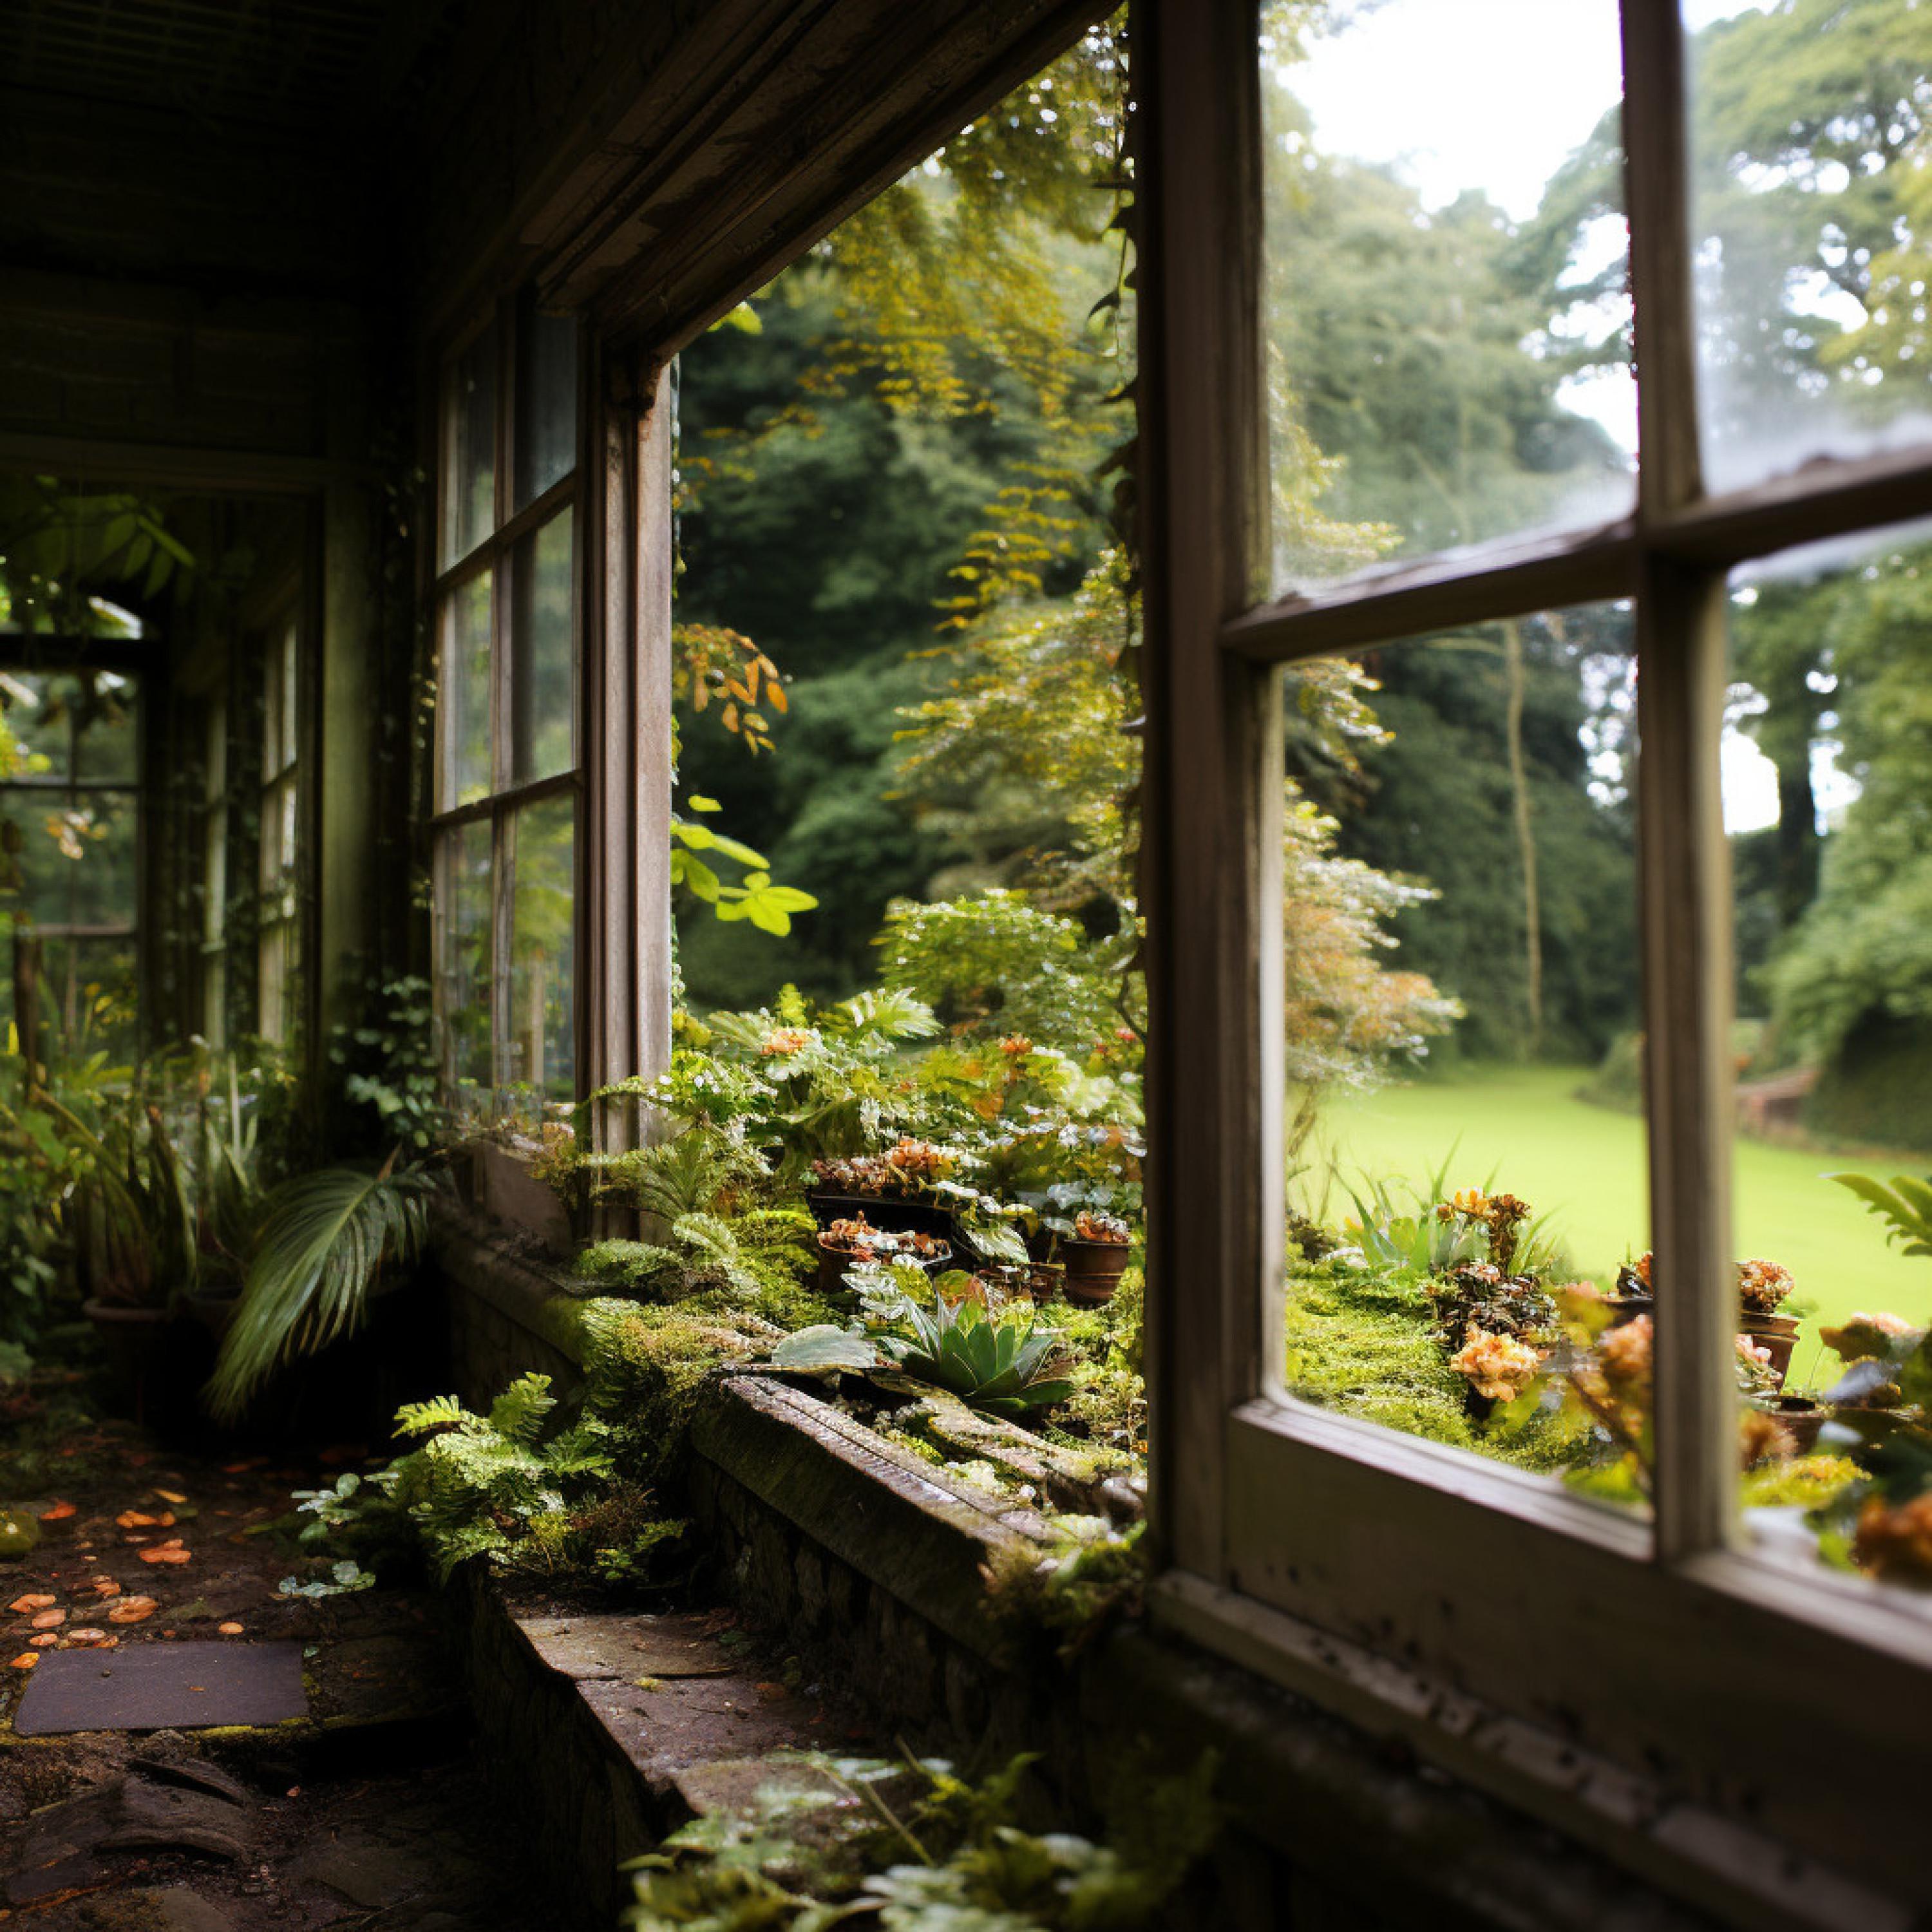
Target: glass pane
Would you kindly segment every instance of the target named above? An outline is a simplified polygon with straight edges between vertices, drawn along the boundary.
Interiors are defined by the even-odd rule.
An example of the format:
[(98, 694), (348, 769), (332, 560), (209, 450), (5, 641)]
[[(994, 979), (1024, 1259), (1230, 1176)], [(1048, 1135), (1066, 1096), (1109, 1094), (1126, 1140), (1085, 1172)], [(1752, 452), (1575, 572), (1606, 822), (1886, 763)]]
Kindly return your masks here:
[[(1449, 8), (1433, 0), (1389, 0), (1379, 6), (1316, 8), (1272, 18), (1262, 52), (1265, 213), (1262, 310), (1273, 506), (1272, 587), (1277, 593), (1337, 580), (1376, 562), (1554, 525), (1580, 525), (1624, 514), (1631, 504), (1636, 407), (1630, 368), (1619, 121), (1620, 56), (1616, 0), (1484, 0)], [(1506, 45), (1508, 60), (1472, 58), (1472, 46)]]
[(1744, 486), (1824, 455), (1846, 457), (1932, 438), (1927, 386), (1932, 352), (1928, 290), (1932, 269), (1932, 25), (1911, 0), (1853, 0), (1850, 5), (1747, 8), (1730, 0), (1700, 0), (1689, 8), (1692, 196), (1705, 476), (1714, 490)]
[(508, 1082), (544, 1100), (568, 1103), (574, 1100), (572, 941), (573, 937), (574, 804), (568, 797), (543, 801), (519, 812), (515, 820), (513, 926)]
[(445, 603), (441, 685), (443, 755), (441, 806), (446, 809), (480, 800), (494, 788), (491, 740), (491, 623), (492, 572), (484, 569), (453, 592)]
[(76, 775), (82, 779), (106, 782), (136, 783), (139, 776), (138, 714), (136, 682), (130, 676), (105, 671), (84, 674), (67, 682), (70, 702), (74, 706)]
[(263, 746), (263, 776), (271, 778), (295, 764), (298, 753), (298, 637), (296, 626), (292, 622), (272, 639), (265, 656)]
[(494, 322), (453, 363), (446, 379), (444, 401), (442, 561), (446, 567), (468, 554), (496, 526), (494, 501), (498, 338)]
[(514, 505), (520, 509), (566, 475), (574, 465), (577, 411), (577, 325), (574, 317), (543, 315), (532, 311), (522, 325), (518, 376)]
[(20, 830), (20, 850), (15, 856), (20, 908), (33, 922), (43, 926), (132, 926), (136, 916), (138, 815), (134, 796), (118, 792), (14, 791), (0, 794), (0, 815), (12, 819)]
[(491, 1087), (492, 829), (486, 821), (458, 826), (442, 834), (439, 842), (438, 1004), (443, 1038), (446, 1076), (452, 1085), (488, 1090)]
[(1582, 1492), (1641, 1508), (1648, 1489), (1646, 1382), (1628, 1369), (1632, 1337), (1605, 1345), (1624, 1268), (1647, 1246), (1646, 1136), (1634, 1071), (1639, 1012), (1634, 792), (1634, 680), (1628, 608), (1602, 604), (1473, 628), (1285, 671), (1288, 753), (1283, 936), (1289, 1216), (1284, 1387), (1292, 1394), (1344, 1413), (1559, 1478)]
[(518, 545), (512, 568), (512, 782), (520, 783), (566, 772), (574, 764), (573, 602), (574, 513), (567, 508)]
[(298, 790), (296, 778), (290, 773), (266, 790), (262, 800), (260, 839), (260, 883), (266, 908), (272, 913), (276, 908), (292, 908), (292, 890), (298, 860)]
[(1754, 1355), (1739, 1362), (1746, 1520), (1763, 1548), (1888, 1585), (1932, 1585), (1931, 1261), (1912, 1247), (1932, 1232), (1932, 740), (1926, 732), (1924, 693), (1932, 680), (1932, 523), (1774, 557), (1733, 574), (1730, 608), (1732, 680), (1721, 769), (1736, 904), (1737, 1129), (1733, 1150), (1733, 1214), (1741, 1330)]
[(18, 748), (19, 769), (13, 773), (0, 773), (0, 776), (65, 778), (72, 776), (73, 686), (71, 679), (47, 673), (0, 670), (0, 701), (5, 702), (7, 726)]
[(42, 940), (41, 1010), (43, 1024), (50, 1036), (71, 1051), (105, 1050), (118, 1061), (131, 1058), (135, 1048), (137, 948), (133, 934), (72, 940), (50, 935)]

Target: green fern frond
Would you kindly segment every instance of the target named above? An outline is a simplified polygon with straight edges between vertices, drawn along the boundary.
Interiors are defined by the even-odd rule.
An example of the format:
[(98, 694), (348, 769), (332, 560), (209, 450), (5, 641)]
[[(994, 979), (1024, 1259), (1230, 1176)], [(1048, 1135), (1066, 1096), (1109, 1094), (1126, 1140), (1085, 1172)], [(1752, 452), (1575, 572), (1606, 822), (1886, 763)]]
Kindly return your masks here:
[(488, 1426), (514, 1443), (526, 1445), (534, 1442), (547, 1417), (556, 1407), (556, 1399), (550, 1394), (551, 1378), (548, 1374), (530, 1372), (514, 1381), (493, 1402), (488, 1417)]
[(460, 1424), (465, 1420), (467, 1414), (456, 1396), (442, 1396), (421, 1402), (404, 1404), (397, 1410), (395, 1436), (423, 1435), (438, 1428)]

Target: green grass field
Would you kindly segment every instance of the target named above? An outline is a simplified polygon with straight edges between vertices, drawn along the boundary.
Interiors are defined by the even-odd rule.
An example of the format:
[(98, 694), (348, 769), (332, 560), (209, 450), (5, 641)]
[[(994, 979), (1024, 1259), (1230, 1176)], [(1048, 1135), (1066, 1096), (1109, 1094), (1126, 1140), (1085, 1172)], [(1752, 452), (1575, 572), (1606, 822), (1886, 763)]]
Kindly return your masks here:
[[(1424, 1186), (1455, 1148), (1446, 1179), (1453, 1188), (1496, 1184), (1528, 1200), (1566, 1246), (1580, 1271), (1607, 1287), (1620, 1262), (1648, 1246), (1644, 1126), (1639, 1118), (1594, 1106), (1574, 1097), (1587, 1069), (1537, 1066), (1474, 1069), (1452, 1081), (1394, 1086), (1331, 1107), (1297, 1191), (1318, 1192), (1330, 1162), (1343, 1184), (1365, 1172)], [(1862, 1165), (1889, 1174), (1892, 1165), (1740, 1140), (1736, 1144), (1733, 1209), (1737, 1255), (1773, 1258), (1792, 1270), (1805, 1324), (1791, 1368), (1793, 1385), (1834, 1375), (1838, 1364), (1815, 1344), (1816, 1327), (1859, 1310), (1889, 1310), (1918, 1322), (1932, 1318), (1932, 1260), (1907, 1258), (1885, 1244), (1883, 1227), (1846, 1190), (1820, 1178), (1834, 1166)], [(1331, 1192), (1326, 1215), (1331, 1221), (1353, 1210), (1339, 1184)]]

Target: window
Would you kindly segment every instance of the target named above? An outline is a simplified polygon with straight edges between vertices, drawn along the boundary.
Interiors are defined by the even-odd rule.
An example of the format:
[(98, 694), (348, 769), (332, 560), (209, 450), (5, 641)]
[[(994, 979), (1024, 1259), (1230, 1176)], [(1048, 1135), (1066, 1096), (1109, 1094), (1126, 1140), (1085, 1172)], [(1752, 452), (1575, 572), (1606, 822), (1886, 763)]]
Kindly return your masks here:
[(298, 624), (292, 616), (271, 632), (263, 662), (262, 761), (259, 811), (258, 1030), (263, 1038), (283, 1046), (293, 1045), (299, 1008), (299, 657)]
[(14, 956), (6, 962), (8, 1010), (12, 1010), (16, 962), (24, 948), (32, 961), (27, 976), (38, 980), (41, 1038), (57, 1037), (74, 1051), (130, 1053), (135, 1044), (140, 833), (138, 683), (132, 673), (102, 669), (56, 670), (0, 670), (10, 728), (22, 754), (18, 768), (0, 788), (0, 819), (9, 829), (3, 863), (15, 896), (1, 903), (12, 914)]
[[(1932, 655), (1924, 534), (1886, 526), (1932, 512), (1932, 448), (1923, 402), (1931, 42), (1911, 0), (1855, 7), (1867, 53), (1821, 80), (1820, 38), (1846, 9), (1686, 8), (1662, 3), (1312, 10), (1158, 0), (1147, 11), (1150, 322), (1148, 873), (1154, 1018), (1150, 1090), (1154, 1493), (1170, 1570), (1155, 1594), (1172, 1624), (1385, 1730), (1472, 1778), (1641, 1862), (1790, 1900), (1808, 1887), (1845, 1923), (1892, 1923), (1892, 1896), (1924, 1900), (1916, 1858), (1779, 1753), (1794, 1724), (1856, 1739), (1904, 1776), (1910, 1757), (1875, 1715), (1932, 1683), (1932, 1620), (1906, 1577), (1914, 1480), (1876, 1454), (1860, 1466), (1896, 1564), (1832, 1571), (1739, 1481), (1740, 1273), (1767, 1197), (1731, 1182), (1738, 1077), (1731, 871), (1738, 871), (1738, 954), (1776, 896), (1779, 854), (1726, 841), (1739, 760), (1756, 748), (1760, 791), (1810, 794), (1811, 844), (1848, 770), (1910, 724)], [(1626, 1177), (1621, 1210), (1661, 1288), (1648, 1310), (1648, 1509), (1603, 1507), (1546, 1474), (1350, 1407), (1282, 1347), (1304, 1256), (1285, 1225), (1301, 1184), (1291, 1075), (1297, 908), (1314, 904), (1283, 821), (1284, 775), (1307, 772), (1306, 692), (1380, 664), (1388, 694), (1464, 710), (1486, 689), (1505, 705), (1512, 650), (1535, 670), (1578, 651), (1572, 681), (1605, 700), (1598, 784), (1626, 791), (1636, 821), (1623, 885), (1604, 871), (1600, 903), (1636, 900), (1648, 1209)], [(1903, 1024), (1932, 946), (1907, 918), (1888, 928), (1906, 958), (1816, 947), (1794, 966), (1817, 1028), (1876, 1006)], [(1842, 917), (1859, 914), (1916, 855), (1925, 788), (1904, 785), (1838, 854)], [(1474, 278), (1492, 250), (1522, 268), (1564, 222), (1575, 303), (1525, 319)], [(1418, 790), (1411, 814), (1510, 812), (1508, 740), (1492, 718), (1460, 791)], [(1463, 164), (1543, 141), (1550, 163), (1520, 204)], [(1882, 1239), (1849, 1198), (1824, 1247)], [(1530, 42), (1560, 10), (1562, 57), (1538, 65)], [(1839, 716), (1840, 677), (1857, 674), (1864, 710)], [(1895, 1042), (1852, 1041), (1881, 1070)], [(1747, 691), (1732, 650), (1757, 654)]]
[(578, 733), (578, 544), (576, 324), (538, 314), (526, 303), (508, 304), (454, 355), (444, 378), (437, 617), (440, 656), (434, 818), (438, 1004), (446, 1081), (471, 1098), (512, 1093), (526, 1104), (571, 1103), (577, 1095), (574, 926), (580, 772)]
[(201, 842), (201, 1031), (212, 1047), (220, 1048), (226, 1044), (228, 983), (226, 932), (229, 816), (227, 796), (228, 769), (228, 709), (224, 694), (217, 692), (206, 706), (202, 794), (200, 813)]

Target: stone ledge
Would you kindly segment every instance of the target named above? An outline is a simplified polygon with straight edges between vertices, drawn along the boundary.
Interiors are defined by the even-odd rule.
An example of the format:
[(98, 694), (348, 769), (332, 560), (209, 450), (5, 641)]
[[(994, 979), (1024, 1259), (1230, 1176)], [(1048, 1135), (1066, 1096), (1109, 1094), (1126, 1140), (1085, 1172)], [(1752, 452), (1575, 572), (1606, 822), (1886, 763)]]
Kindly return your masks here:
[(980, 1658), (1016, 1662), (1015, 1634), (989, 1610), (980, 1574), (983, 1565), (1014, 1547), (1045, 1547), (1049, 1533), (1046, 1520), (1031, 1507), (1009, 1504), (922, 1460), (828, 1404), (781, 1381), (753, 1372), (728, 1377), (693, 1423), (694, 1451), (839, 1562), (892, 1595)]

